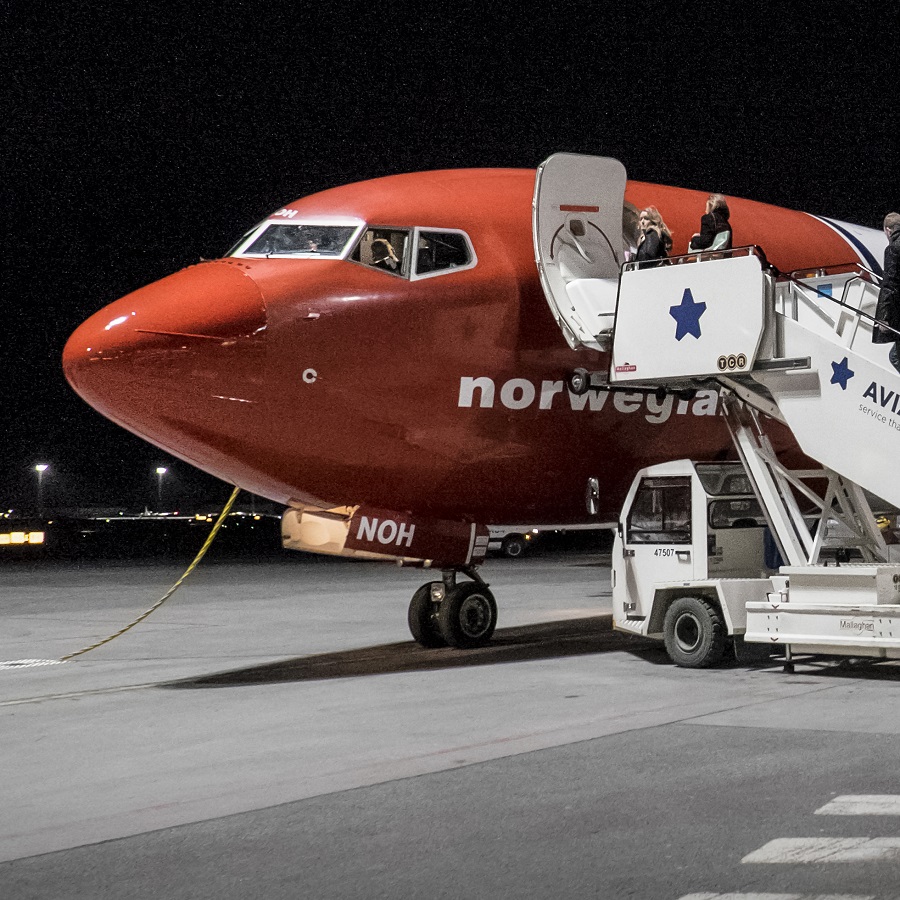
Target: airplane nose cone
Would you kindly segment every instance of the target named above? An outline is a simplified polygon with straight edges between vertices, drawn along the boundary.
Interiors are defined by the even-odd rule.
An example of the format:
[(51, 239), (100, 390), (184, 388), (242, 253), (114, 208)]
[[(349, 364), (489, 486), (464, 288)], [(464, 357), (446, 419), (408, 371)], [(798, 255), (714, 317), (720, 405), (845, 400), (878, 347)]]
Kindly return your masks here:
[(63, 368), (70, 385), (83, 399), (105, 416), (163, 447), (184, 446), (184, 430), (212, 428), (223, 413), (223, 406), (253, 405), (257, 401), (266, 326), (266, 308), (259, 288), (249, 274), (247, 265), (235, 260), (223, 260), (196, 265), (127, 295), (93, 315), (72, 334), (63, 350)]

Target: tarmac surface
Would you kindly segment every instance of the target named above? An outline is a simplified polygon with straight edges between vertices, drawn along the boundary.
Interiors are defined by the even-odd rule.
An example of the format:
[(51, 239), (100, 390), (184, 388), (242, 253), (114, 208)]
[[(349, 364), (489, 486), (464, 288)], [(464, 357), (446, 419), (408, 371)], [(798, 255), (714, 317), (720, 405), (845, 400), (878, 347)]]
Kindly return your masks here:
[(114, 641), (63, 664), (22, 664), (58, 659), (119, 630), (162, 596), (190, 560), (0, 562), (0, 898), (269, 898), (560, 897), (711, 898), (900, 897), (900, 666), (808, 659), (787, 675), (777, 661), (756, 667), (734, 662), (712, 672), (677, 669), (657, 645), (611, 631), (608, 555), (576, 553), (489, 560), (482, 572), (497, 597), (501, 620), (493, 645), (476, 651), (422, 650), (408, 638), (405, 607), (416, 586), (436, 575), (382, 564), (304, 556), (205, 561), (164, 607)]

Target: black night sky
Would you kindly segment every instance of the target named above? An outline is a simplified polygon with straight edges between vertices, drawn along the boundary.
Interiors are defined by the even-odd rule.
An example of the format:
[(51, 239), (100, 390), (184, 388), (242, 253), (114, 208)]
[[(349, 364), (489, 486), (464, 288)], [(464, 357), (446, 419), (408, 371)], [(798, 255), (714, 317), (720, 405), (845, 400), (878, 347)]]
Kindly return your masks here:
[(299, 196), (349, 181), (399, 172), (460, 166), (533, 166), (560, 150), (618, 157), (632, 178), (736, 195), (879, 227), (885, 212), (900, 208), (897, 14), (889, 4), (868, 20), (865, 5), (825, 3), (786, 14), (781, 4), (686, 4), (524, 3), (318, 4), (223, 2), (215, 4), (70, 4), (58, 8), (9, 0), (3, 7), (2, 200), (6, 223), (2, 271), (3, 432), (0, 509), (34, 503), (36, 461), (51, 464), (44, 490), (47, 505), (153, 504), (157, 465), (170, 465), (172, 502), (223, 501), (229, 489), (102, 420), (67, 387), (60, 366), (61, 347), (78, 322), (121, 295), (205, 257), (221, 255), (252, 223)]

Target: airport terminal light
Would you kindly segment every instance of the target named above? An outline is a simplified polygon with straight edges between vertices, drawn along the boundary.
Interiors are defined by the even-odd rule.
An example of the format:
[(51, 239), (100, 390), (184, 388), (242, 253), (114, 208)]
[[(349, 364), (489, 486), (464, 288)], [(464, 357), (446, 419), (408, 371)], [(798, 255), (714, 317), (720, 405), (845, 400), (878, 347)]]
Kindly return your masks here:
[(161, 510), (162, 504), (162, 486), (163, 478), (166, 474), (168, 470), (166, 467), (157, 467), (155, 471), (158, 478), (158, 506)]
[(43, 490), (42, 486), (44, 473), (48, 470), (49, 466), (50, 465), (41, 463), (34, 466), (34, 469), (37, 474), (37, 502), (39, 514), (43, 512)]

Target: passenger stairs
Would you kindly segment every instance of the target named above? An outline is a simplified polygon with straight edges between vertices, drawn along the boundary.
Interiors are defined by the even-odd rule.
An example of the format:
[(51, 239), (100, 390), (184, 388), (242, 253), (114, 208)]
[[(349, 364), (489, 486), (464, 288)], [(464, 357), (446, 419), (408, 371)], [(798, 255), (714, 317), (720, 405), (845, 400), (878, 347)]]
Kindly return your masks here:
[[(770, 267), (758, 247), (694, 253), (651, 268), (626, 260), (636, 225), (624, 200), (625, 168), (616, 160), (563, 153), (551, 156), (538, 168), (533, 205), (535, 257), (545, 296), (569, 346), (608, 352), (608, 371), (573, 370), (569, 389), (691, 394), (700, 388), (718, 390), (727, 425), (786, 565), (777, 574), (753, 580), (759, 601), (746, 602), (746, 640), (778, 643), (814, 651), (900, 657), (900, 565), (889, 565), (889, 553), (865, 492), (900, 508), (900, 375), (888, 361), (889, 344), (871, 343), (879, 277), (859, 264), (782, 274)], [(778, 459), (769, 436), (773, 421), (787, 427), (805, 456), (817, 465), (807, 469), (787, 469)], [(821, 564), (824, 539), (833, 525), (842, 530), (864, 561), (838, 567)]]
[[(754, 247), (731, 251), (676, 260), (676, 264), (643, 271), (633, 264), (623, 265), (610, 349), (609, 371), (593, 377), (599, 390), (689, 391), (704, 386), (720, 390), (723, 414), (786, 564), (777, 575), (761, 580), (758, 600), (746, 602), (746, 641), (786, 645), (789, 661), (791, 651), (900, 657), (900, 565), (889, 564), (889, 553), (865, 492), (900, 507), (900, 375), (888, 361), (888, 345), (871, 343), (878, 277), (858, 266), (776, 276)], [(803, 453), (820, 467), (790, 470), (778, 460), (766, 430), (774, 419), (789, 428)], [(859, 552), (862, 562), (830, 567), (821, 563), (825, 536), (837, 526)]]

